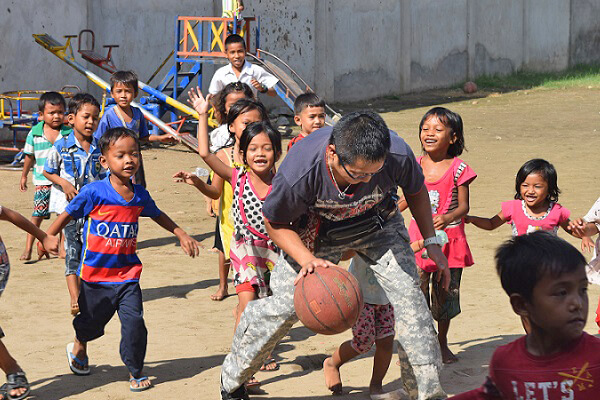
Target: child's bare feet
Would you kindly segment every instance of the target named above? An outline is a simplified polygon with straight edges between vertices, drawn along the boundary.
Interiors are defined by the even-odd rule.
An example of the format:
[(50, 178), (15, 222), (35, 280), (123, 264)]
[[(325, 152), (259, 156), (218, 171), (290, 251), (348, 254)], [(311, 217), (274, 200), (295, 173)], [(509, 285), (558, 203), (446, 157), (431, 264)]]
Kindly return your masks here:
[(30, 247), (29, 249), (25, 249), (21, 256), (20, 255), (19, 260), (26, 261), (27, 261), (31, 260), (32, 250)]
[(335, 366), (331, 357), (329, 357), (324, 360), (323, 365), (323, 370), (327, 388), (331, 390), (333, 394), (342, 394), (342, 383), (340, 374), (339, 369)]
[(210, 296), (212, 301), (221, 301), (225, 299), (228, 295), (228, 288), (226, 287), (224, 288), (219, 288), (215, 293)]
[(451, 351), (448, 346), (442, 346), (441, 348), (442, 362), (445, 364), (450, 364), (458, 362), (458, 359)]

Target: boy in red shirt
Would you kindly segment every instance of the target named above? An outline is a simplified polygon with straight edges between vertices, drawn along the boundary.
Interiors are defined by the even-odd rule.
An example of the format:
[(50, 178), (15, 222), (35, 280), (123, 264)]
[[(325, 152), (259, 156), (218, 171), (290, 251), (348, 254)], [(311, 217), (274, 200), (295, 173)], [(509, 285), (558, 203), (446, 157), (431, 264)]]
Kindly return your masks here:
[(511, 305), (515, 313), (529, 322), (530, 331), (526, 336), (498, 348), (493, 354), (489, 369), (490, 376), (482, 387), (453, 397), (460, 400), (535, 399), (558, 399), (591, 400), (600, 399), (600, 339), (583, 332), (588, 312), (587, 279), (585, 269), (586, 261), (576, 248), (565, 241), (547, 232), (540, 231), (511, 239), (500, 247), (496, 254), (496, 262), (502, 285), (510, 298)]
[(299, 134), (288, 143), (287, 151), (289, 152), (292, 146), (316, 130), (322, 128), (325, 124), (326, 113), (325, 112), (325, 102), (314, 93), (310, 92), (301, 94), (297, 97), (294, 103), (294, 120), (301, 130)]

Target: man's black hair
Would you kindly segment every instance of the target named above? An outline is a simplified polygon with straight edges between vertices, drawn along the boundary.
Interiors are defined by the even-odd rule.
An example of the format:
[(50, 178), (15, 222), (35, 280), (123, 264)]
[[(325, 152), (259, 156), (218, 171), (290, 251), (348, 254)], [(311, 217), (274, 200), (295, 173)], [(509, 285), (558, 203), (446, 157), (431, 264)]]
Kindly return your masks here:
[(368, 162), (382, 161), (387, 155), (391, 145), (391, 141), (389, 129), (383, 119), (376, 113), (369, 111), (358, 111), (345, 115), (333, 128), (329, 143), (335, 145), (336, 152), (342, 163), (353, 165), (357, 159), (362, 159)]
[(246, 49), (246, 44), (244, 40), (240, 35), (236, 34), (231, 34), (225, 39), (224, 46), (226, 51), (229, 44), (240, 43), (243, 45), (244, 49)]
[(98, 102), (91, 94), (87, 93), (77, 93), (69, 102), (69, 108), (68, 113), (76, 115), (80, 111), (84, 104), (90, 104), (96, 107), (100, 110), (102, 108)]
[(498, 249), (495, 256), (497, 270), (503, 288), (508, 295), (518, 294), (524, 297), (527, 301), (531, 301), (533, 290), (537, 283), (546, 275), (557, 277), (565, 273), (569, 273), (585, 267), (586, 261), (582, 254), (573, 246), (564, 240), (547, 231), (538, 231), (529, 234), (515, 237), (502, 244)]
[(295, 115), (299, 115), (305, 108), (310, 107), (325, 107), (325, 102), (314, 93), (312, 92), (307, 92), (298, 96), (294, 102), (294, 111)]
[(107, 130), (101, 137), (98, 142), (98, 146), (100, 149), (102, 154), (106, 155), (111, 145), (121, 138), (125, 137), (129, 137), (133, 138), (139, 149), (139, 140), (137, 134), (132, 130), (127, 128), (121, 127), (115, 127)]
[(64, 110), (66, 107), (66, 103), (64, 98), (59, 92), (50, 91), (42, 94), (39, 99), (38, 106), (38, 111), (43, 112), (46, 104), (57, 105), (62, 105)]
[(134, 71), (117, 71), (112, 74), (110, 78), (111, 92), (112, 92), (116, 84), (119, 83), (130, 86), (134, 89), (134, 96), (138, 96), (138, 77)]

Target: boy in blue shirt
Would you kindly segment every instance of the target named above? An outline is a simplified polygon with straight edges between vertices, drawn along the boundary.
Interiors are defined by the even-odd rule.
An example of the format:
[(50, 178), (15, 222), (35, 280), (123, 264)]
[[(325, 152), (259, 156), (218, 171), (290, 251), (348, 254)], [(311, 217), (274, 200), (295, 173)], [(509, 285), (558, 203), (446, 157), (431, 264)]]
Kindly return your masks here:
[[(100, 152), (93, 134), (98, 124), (100, 105), (94, 97), (88, 94), (78, 94), (70, 103), (68, 119), (73, 128), (73, 133), (56, 141), (48, 155), (44, 169), (44, 176), (54, 184), (53, 199), (53, 209), (58, 213), (62, 213), (68, 203), (76, 196), (83, 186), (93, 181), (104, 178), (106, 172), (99, 163)], [(82, 245), (80, 236), (81, 232), (82, 221), (73, 220), (64, 229), (66, 255), (65, 260), (66, 269), (65, 273), (70, 297), (70, 304), (71, 314), (76, 315), (79, 311), (78, 301), (79, 293), (79, 280), (76, 274)]]
[[(168, 142), (172, 143), (177, 141), (170, 134), (154, 135), (149, 134), (147, 123), (141, 111), (136, 107), (130, 105), (138, 94), (138, 76), (132, 71), (118, 71), (113, 73), (110, 79), (111, 87), (111, 94), (116, 103), (116, 105), (105, 112), (100, 121), (94, 136), (98, 141), (106, 131), (111, 128), (122, 127), (129, 129), (135, 132), (141, 142), (153, 141)], [(140, 157), (140, 167), (133, 182), (146, 187), (145, 175), (142, 160)]]
[(77, 375), (88, 375), (90, 371), (87, 353), (87, 343), (104, 335), (104, 328), (116, 311), (120, 318), (122, 335), (120, 347), (121, 358), (129, 371), (130, 390), (136, 392), (148, 389), (151, 385), (149, 378), (142, 375), (147, 343), (147, 332), (143, 318), (142, 294), (139, 282), (142, 265), (136, 253), (137, 247), (138, 220), (140, 216), (151, 217), (158, 224), (175, 235), (179, 240), (183, 251), (192, 257), (198, 256), (198, 243), (179, 227), (163, 212), (158, 209), (150, 195), (142, 186), (132, 184), (131, 179), (139, 167), (139, 142), (136, 134), (128, 129), (120, 127), (108, 130), (98, 143), (102, 153), (100, 160), (102, 166), (111, 171), (108, 177), (84, 187), (52, 225), (47, 232), (57, 232), (72, 219), (85, 217), (83, 251), (78, 273), (82, 281), (79, 302), (81, 313), (72, 321), (76, 334), (74, 342), (67, 345), (67, 353), (70, 370)]

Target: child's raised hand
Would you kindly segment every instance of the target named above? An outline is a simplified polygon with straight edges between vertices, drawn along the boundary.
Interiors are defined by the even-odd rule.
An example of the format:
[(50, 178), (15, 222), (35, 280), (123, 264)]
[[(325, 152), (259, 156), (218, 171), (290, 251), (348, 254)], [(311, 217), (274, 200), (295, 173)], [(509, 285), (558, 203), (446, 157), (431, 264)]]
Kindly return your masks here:
[(263, 84), (259, 82), (255, 79), (252, 79), (251, 81), (251, 85), (259, 91), (262, 92), (264, 92), (266, 88)]
[(584, 236), (582, 237), (581, 246), (581, 250), (584, 251), (591, 252), (595, 247), (595, 245), (592, 239), (588, 236)]
[(206, 115), (211, 107), (210, 101), (212, 98), (212, 94), (208, 94), (205, 99), (199, 87), (196, 87), (196, 90), (193, 88), (189, 90), (188, 95), (189, 98), (188, 101), (197, 112), (201, 115)]
[(199, 255), (199, 247), (204, 247), (194, 239), (185, 232), (179, 236), (180, 244), (184, 252), (189, 256), (193, 258)]
[(190, 185), (195, 186), (196, 182), (200, 180), (200, 178), (194, 174), (182, 170), (174, 174), (173, 177), (174, 181), (178, 183), (186, 183)]

